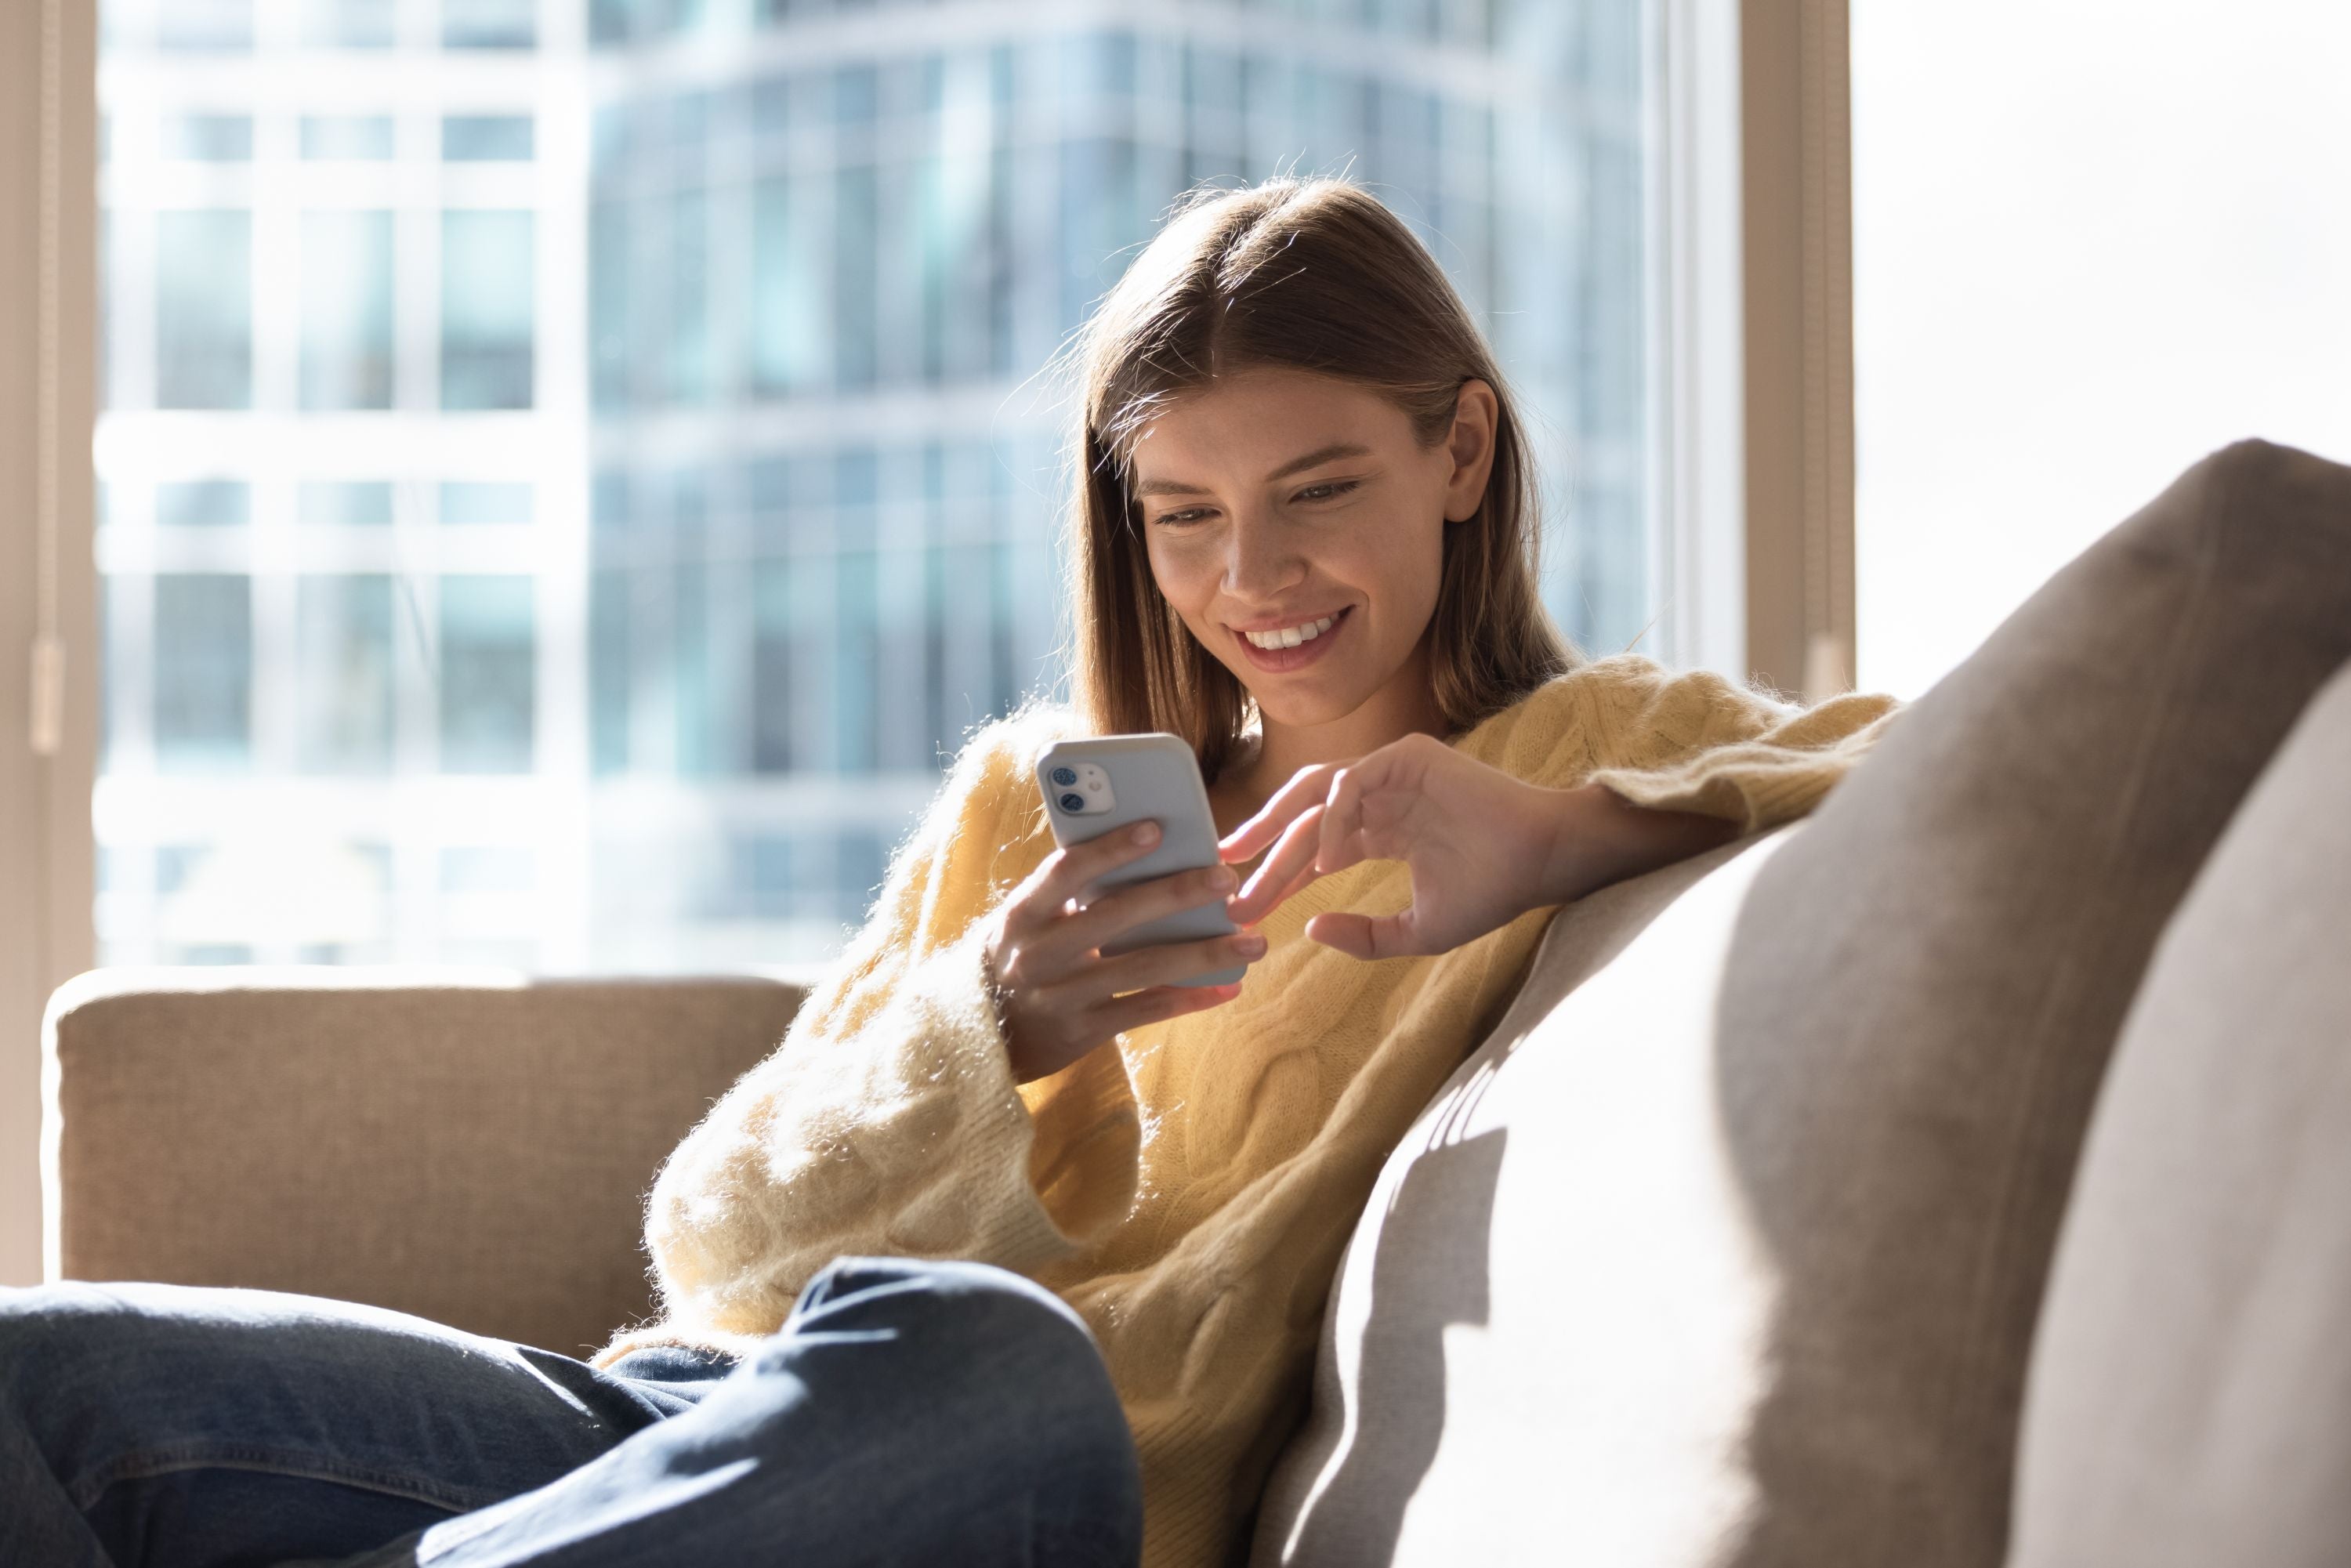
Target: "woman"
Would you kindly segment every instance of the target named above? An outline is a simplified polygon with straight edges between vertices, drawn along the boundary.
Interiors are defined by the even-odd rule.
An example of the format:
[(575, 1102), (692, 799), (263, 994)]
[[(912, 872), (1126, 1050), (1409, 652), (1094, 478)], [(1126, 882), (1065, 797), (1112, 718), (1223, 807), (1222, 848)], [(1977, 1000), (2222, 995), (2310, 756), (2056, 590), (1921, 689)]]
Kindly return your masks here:
[[(1232, 1550), (1302, 1400), (1311, 1343), (1338, 1254), (1388, 1150), (1514, 991), (1551, 908), (1602, 885), (1802, 814), (1872, 743), (1894, 704), (1850, 695), (1800, 712), (1708, 674), (1674, 674), (1634, 654), (1582, 662), (1548, 622), (1536, 594), (1532, 465), (1502, 379), (1457, 295), (1410, 232), (1356, 186), (1282, 179), (1241, 192), (1196, 191), (1104, 302), (1082, 337), (1069, 548), (1077, 632), (1070, 706), (1030, 706), (977, 732), (893, 866), (870, 921), (768, 1057), (737, 1083), (664, 1166), (647, 1215), (664, 1314), (582, 1364), (362, 1310), (245, 1292), (57, 1287), (0, 1308), (0, 1481), (84, 1562), (199, 1563), (157, 1521), (193, 1521), (240, 1561), (379, 1549), (353, 1562), (437, 1563), (935, 1561), (1215, 1564)], [(1148, 847), (1129, 838), (1055, 848), (1029, 765), (1050, 738), (1150, 729), (1186, 736), (1201, 759), (1228, 862), (1077, 904), (1080, 887)], [(1239, 935), (1104, 958), (1102, 943), (1168, 910), (1224, 899)], [(1187, 988), (1174, 981), (1249, 963), (1239, 986)], [(258, 1518), (301, 1519), (261, 1541)]]

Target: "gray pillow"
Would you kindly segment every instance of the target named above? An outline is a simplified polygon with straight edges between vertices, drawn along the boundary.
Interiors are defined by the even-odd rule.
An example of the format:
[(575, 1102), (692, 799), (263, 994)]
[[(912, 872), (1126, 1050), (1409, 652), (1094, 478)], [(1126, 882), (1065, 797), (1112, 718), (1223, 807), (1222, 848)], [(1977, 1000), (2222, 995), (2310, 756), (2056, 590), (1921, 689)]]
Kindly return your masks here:
[[(1486, 1561), (1994, 1568), (2007, 1547), (2010, 1486), (2027, 1351), (2067, 1186), (2107, 1054), (2160, 929), (2252, 781), (2321, 682), (2351, 655), (2351, 469), (2257, 442), (2214, 454), (2068, 565), (1908, 712), (1798, 831), (1773, 837), (1714, 943), (1689, 934), (1679, 975), (1644, 955), (1650, 1014), (1621, 1002), (1581, 1030), (1506, 1022), (1447, 1092), (1486, 1074), (1478, 1124), (1509, 1129), (1485, 1167), (1416, 1133), (1397, 1152), (1381, 1192), (1413, 1191), (1419, 1220), (1387, 1256), (1389, 1211), (1375, 1194), (1326, 1316), (1326, 1340), (1382, 1319), (1379, 1357), (1327, 1343), (1311, 1419), (1268, 1490), (1256, 1544), (1259, 1562), (1455, 1562), (1446, 1531), (1475, 1531)], [(1625, 1101), (1682, 1165), (1623, 1180), (1626, 1141), (1554, 1136), (1583, 1124), (1544, 1090), (1512, 1100), (1510, 1047), (1577, 1052), (1593, 1084), (1650, 1085)], [(1405, 1344), (1445, 1375), (1471, 1347), (1529, 1369), (1505, 1397), (1446, 1406), (1437, 1439), (1414, 1414), (1428, 1380), (1386, 1378), (1377, 1366)], [(1516, 1444), (1552, 1457), (1541, 1485), (1453, 1486)], [(1719, 1296), (1628, 1335), (1625, 1302), (1677, 1302), (1677, 1281)], [(1558, 1205), (1507, 1207), (1514, 1163), (1532, 1148)], [(1701, 1082), (1711, 1124), (1661, 1085)], [(1477, 1251), (1458, 1236), (1489, 1236), (1487, 1290), (1476, 1291)], [(1463, 1328), (1468, 1296), (1493, 1329)], [(1685, 1396), (1695, 1366), (1715, 1396)], [(1652, 1465), (1591, 1464), (1605, 1452)]]
[(1596, 894), (1562, 911), (1550, 926), (1511, 1009), (1490, 1039), (1428, 1107), (1383, 1170), (1337, 1279), (1319, 1350), (1313, 1414), (1271, 1479), (1259, 1514), (1257, 1562), (1336, 1564), (1702, 1563), (1750, 1502), (1754, 1489), (1729, 1464), (1759, 1392), (1774, 1286), (1719, 1138), (1711, 1053), (1720, 971), (1757, 873), (1811, 830), (1802, 821)]
[(2093, 1121), (2056, 1255), (2028, 1382), (2017, 1493), (2016, 1568), (2113, 1563), (2151, 1568), (2260, 1563), (2264, 1568), (2336, 1568), (2351, 1555), (2351, 666), (2324, 689), (2252, 792), (2168, 926), (2126, 1022)]

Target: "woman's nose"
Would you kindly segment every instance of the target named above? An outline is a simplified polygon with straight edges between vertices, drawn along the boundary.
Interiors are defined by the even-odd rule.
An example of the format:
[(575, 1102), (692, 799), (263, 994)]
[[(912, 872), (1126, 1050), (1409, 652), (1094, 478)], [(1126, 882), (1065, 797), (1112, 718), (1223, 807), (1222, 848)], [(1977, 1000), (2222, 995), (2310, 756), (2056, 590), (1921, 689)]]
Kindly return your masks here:
[(1270, 598), (1302, 578), (1304, 562), (1293, 552), (1279, 526), (1260, 517), (1238, 515), (1227, 538), (1226, 587), (1228, 593), (1238, 599)]

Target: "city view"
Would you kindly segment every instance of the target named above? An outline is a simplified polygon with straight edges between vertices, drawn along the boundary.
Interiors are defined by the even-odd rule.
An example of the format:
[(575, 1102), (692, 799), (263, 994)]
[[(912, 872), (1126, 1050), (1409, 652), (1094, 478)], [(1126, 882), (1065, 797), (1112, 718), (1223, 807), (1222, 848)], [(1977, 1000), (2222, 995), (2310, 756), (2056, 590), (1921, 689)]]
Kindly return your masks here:
[(538, 970), (675, 970), (808, 964), (837, 951), (967, 732), (1061, 675), (1059, 393), (1043, 371), (1186, 187), (1341, 172), (1370, 187), (1426, 239), (1493, 340), (1529, 417), (1546, 482), (1546, 594), (1562, 626), (1590, 653), (1629, 645), (1651, 621), (1649, 123), (1654, 16), (1643, 4), (1025, 5), (660, 0), (106, 0), (102, 19), (103, 408), (97, 437), (107, 720), (96, 810), (103, 962), (489, 962)]

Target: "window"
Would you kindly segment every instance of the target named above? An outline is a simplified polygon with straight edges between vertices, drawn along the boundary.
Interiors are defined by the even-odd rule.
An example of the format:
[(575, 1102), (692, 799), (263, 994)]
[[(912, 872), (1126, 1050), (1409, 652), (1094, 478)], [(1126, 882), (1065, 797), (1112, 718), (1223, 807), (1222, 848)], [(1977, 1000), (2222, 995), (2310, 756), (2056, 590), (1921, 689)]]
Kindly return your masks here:
[(448, 410), (522, 409), (532, 403), (536, 306), (533, 215), (519, 212), (451, 211), (444, 215), (442, 254), (442, 406)]
[(243, 527), (249, 521), (250, 494), (248, 484), (239, 480), (204, 479), (160, 483), (154, 489), (155, 521), (159, 527), (168, 528), (228, 527)]
[(153, 744), (159, 769), (172, 772), (240, 772), (249, 767), (252, 680), (250, 591), (246, 579), (234, 575), (171, 573), (153, 578)]
[(536, 131), (531, 117), (519, 115), (451, 115), (442, 120), (443, 159), (449, 162), (528, 162), (533, 156)]
[(393, 121), (389, 115), (308, 115), (300, 121), (300, 149), (303, 159), (318, 161), (381, 161), (393, 157)]
[(250, 217), (246, 213), (228, 211), (171, 211), (155, 216), (155, 402), (160, 408), (234, 409), (249, 406), (252, 390)]
[(389, 47), (396, 41), (399, 8), (398, 0), (302, 0), (302, 38), (305, 43), (318, 47), (367, 49)]
[(250, 116), (202, 113), (173, 116), (164, 120), (160, 130), (162, 158), (211, 162), (245, 162), (252, 157), (253, 122)]
[(440, 522), (463, 526), (528, 525), (534, 518), (534, 489), (528, 483), (507, 482), (454, 481), (440, 485)]
[(390, 772), (393, 756), (392, 581), (386, 574), (303, 575), (297, 580), (294, 681), (298, 767), (304, 772), (381, 775)]
[(442, 0), (442, 42), (449, 49), (528, 50), (537, 41), (536, 0)]
[[(108, 88), (106, 402), (99, 433), (108, 720), (96, 821), (113, 881), (99, 905), (102, 957), (503, 958), (555, 970), (791, 964), (834, 953), (968, 732), (1061, 676), (1058, 423), (1033, 381), (1188, 184), (1346, 169), (1426, 238), (1491, 336), (1533, 422), (1548, 487), (1547, 598), (1567, 631), (1594, 653), (1628, 644), (1656, 613), (1651, 168), (1656, 9), (1637, 0), (1556, 8), (1445, 3), (1342, 7), (1313, 21), (1257, 6), (1249, 33), (1185, 8), (1050, 21), (973, 6), (950, 40), (924, 26), (844, 30), (835, 4), (681, 5), (657, 0), (110, 0)], [(282, 878), (307, 854), (345, 890), (291, 921)], [(266, 853), (199, 791), (226, 775), (280, 843)]]
[(240, 53), (249, 51), (253, 46), (254, 0), (155, 0), (155, 44), (161, 51), (175, 54)]
[(2351, 14), (2342, 7), (2251, 0), (2227, 11), (2143, 28), (2125, 68), (2116, 68), (2111, 14), (2078, 3), (2034, 6), (2031, 49), (2013, 48), (2013, 34), (1932, 7), (1858, 6), (1853, 31), (1855, 329), (1860, 674), (1865, 688), (1915, 696), (1938, 681), (2052, 574), (2213, 449), (2250, 434), (2351, 460), (2351, 213), (2338, 194), (2351, 184)]
[(300, 402), (308, 410), (384, 409), (392, 406), (393, 387), (392, 335), (393, 229), (390, 212), (308, 212), (302, 217)]
[(440, 580), (439, 756), (443, 771), (454, 773), (526, 773), (531, 770), (534, 747), (536, 646), (532, 579), (521, 576), (451, 576)]
[(391, 525), (393, 508), (392, 487), (389, 481), (302, 481), (298, 490), (298, 521), (305, 525), (381, 528)]

